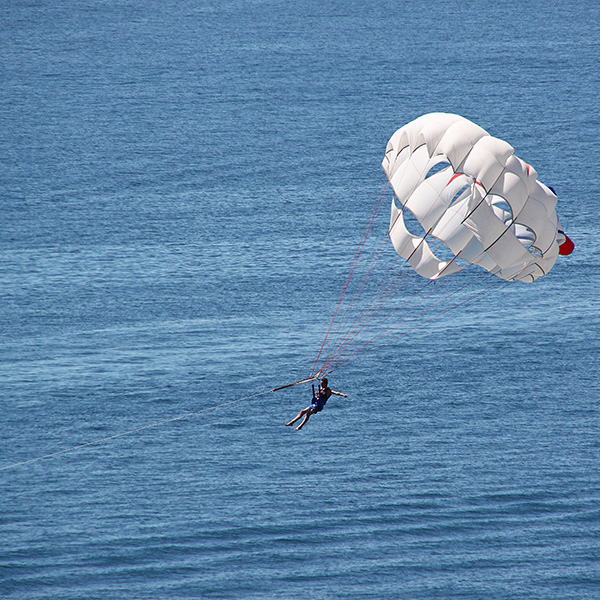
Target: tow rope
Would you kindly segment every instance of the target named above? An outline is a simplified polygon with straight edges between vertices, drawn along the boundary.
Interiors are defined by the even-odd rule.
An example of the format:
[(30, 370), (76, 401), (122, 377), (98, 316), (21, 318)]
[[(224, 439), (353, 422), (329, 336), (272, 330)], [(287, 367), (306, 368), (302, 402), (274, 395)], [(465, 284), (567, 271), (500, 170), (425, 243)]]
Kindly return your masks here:
[(206, 408), (190, 412), (171, 418), (143, 426), (130, 430), (78, 445), (51, 453), (5, 466), (0, 467), (0, 471), (6, 470), (63, 454), (87, 447), (100, 444), (117, 438), (122, 437), (191, 417), (206, 412), (254, 398), (315, 380), (320, 375), (318, 375), (260, 392), (238, 399), (229, 401)]

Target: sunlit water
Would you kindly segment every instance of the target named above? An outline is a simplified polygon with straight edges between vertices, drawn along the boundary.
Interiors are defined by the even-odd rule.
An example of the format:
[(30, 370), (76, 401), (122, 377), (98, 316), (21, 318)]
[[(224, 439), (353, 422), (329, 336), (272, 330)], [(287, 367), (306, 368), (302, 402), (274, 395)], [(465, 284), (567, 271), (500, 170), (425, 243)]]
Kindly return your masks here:
[[(0, 25), (2, 43), (0, 229), (0, 391), (2, 436), (0, 468), (150, 425), (161, 425), (1, 471), (0, 591), (10, 599), (340, 598), (583, 599), (599, 597), (600, 557), (598, 236), (599, 8), (595, 2), (472, 3), (462, 6), (388, 2), (7, 2)], [(503, 286), (330, 375), (330, 384), (350, 397), (336, 398), (298, 434), (282, 425), (310, 401), (310, 385), (253, 396), (309, 375), (383, 175), (379, 166), (387, 140), (397, 127), (434, 109), (459, 113), (508, 141), (558, 193), (560, 216), (577, 249), (536, 284)], [(385, 206), (377, 225), (377, 236), (386, 230)]]

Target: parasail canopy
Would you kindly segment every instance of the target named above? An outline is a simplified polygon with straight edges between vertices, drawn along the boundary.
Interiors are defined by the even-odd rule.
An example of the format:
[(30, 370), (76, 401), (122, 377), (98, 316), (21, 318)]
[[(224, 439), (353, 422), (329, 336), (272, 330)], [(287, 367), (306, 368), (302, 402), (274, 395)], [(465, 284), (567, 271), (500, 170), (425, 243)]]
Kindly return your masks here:
[[(420, 117), (397, 130), (388, 143), (382, 165), (393, 191), (388, 233), (395, 251), (384, 241), (370, 258), (367, 243), (386, 192), (380, 193), (374, 204), (347, 278), (311, 374), (324, 375), (396, 340), (495, 287), (509, 281), (531, 282), (549, 272), (560, 255), (570, 254), (575, 247), (563, 230), (555, 209), (558, 198), (553, 189), (538, 180), (536, 170), (515, 155), (512, 145), (490, 135), (481, 127), (456, 114), (432, 113)], [(468, 278), (451, 276), (471, 265), (479, 265)], [(381, 260), (388, 249), (396, 260)], [(426, 279), (418, 286), (416, 273)], [(498, 277), (487, 277), (486, 270)]]
[[(388, 142), (382, 166), (395, 194), (392, 200), (389, 236), (397, 253), (406, 260), (418, 274), (426, 278), (435, 279), (460, 271), (468, 264), (476, 264), (504, 280), (534, 281), (552, 268), (559, 254), (569, 254), (573, 249), (573, 244), (563, 231), (555, 209), (557, 198), (553, 190), (538, 180), (536, 170), (515, 155), (512, 145), (490, 135), (482, 128), (459, 115), (442, 113), (425, 114), (397, 130)], [(415, 218), (420, 226), (417, 232), (413, 229)]]

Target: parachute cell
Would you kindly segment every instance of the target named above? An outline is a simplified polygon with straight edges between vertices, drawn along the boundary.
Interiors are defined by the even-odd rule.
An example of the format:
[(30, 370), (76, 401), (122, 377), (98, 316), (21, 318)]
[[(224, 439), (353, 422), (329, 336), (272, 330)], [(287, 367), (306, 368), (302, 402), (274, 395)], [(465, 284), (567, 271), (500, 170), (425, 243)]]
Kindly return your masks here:
[[(573, 248), (572, 242), (562, 231), (555, 209), (557, 199), (551, 188), (538, 181), (536, 171), (516, 156), (510, 144), (489, 135), (485, 130), (459, 115), (440, 113), (433, 113), (420, 117), (396, 131), (388, 143), (382, 165), (396, 197), (392, 200), (389, 236), (397, 253), (408, 261), (418, 274), (426, 278), (435, 279), (457, 272), (469, 263), (477, 264), (502, 279), (530, 282), (547, 273), (553, 266), (558, 255), (569, 253)], [(417, 219), (425, 232), (425, 236), (411, 233), (404, 222), (408, 210)], [(440, 260), (436, 255), (435, 243), (443, 243), (455, 255), (452, 260)]]

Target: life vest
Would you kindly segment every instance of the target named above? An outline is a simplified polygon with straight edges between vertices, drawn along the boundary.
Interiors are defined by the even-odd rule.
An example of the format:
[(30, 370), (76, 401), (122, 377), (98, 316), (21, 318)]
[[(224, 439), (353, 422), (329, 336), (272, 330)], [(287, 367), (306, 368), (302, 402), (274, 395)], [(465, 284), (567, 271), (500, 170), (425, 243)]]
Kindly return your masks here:
[(322, 410), (326, 403), (328, 399), (322, 392), (321, 387), (316, 392), (313, 384), (313, 396), (311, 406), (318, 411)]

